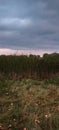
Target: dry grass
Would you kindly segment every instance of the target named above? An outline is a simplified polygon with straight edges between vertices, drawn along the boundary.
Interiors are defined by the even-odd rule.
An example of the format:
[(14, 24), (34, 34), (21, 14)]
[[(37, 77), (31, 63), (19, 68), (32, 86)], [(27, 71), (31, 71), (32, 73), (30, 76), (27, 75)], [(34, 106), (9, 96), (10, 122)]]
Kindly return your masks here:
[[(56, 85), (49, 83), (47, 85), (45, 81), (34, 80), (30, 79), (24, 79), (21, 81), (15, 81), (11, 80), (5, 81), (0, 81), (0, 122), (4, 127), (4, 129), (19, 130), (52, 130), (58, 130), (59, 128), (59, 86), (55, 84)], [(10, 128), (9, 129), (9, 124), (12, 127)]]

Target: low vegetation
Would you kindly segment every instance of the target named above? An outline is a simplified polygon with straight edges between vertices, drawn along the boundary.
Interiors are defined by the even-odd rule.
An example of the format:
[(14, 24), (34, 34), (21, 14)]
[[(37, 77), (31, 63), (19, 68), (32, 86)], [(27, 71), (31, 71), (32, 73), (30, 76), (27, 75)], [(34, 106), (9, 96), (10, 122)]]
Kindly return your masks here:
[(30, 79), (25, 79), (25, 78), (21, 80), (12, 80), (7, 79), (0, 80), (0, 128), (4, 130), (59, 130), (59, 77), (53, 77), (53, 78), (41, 80), (37, 79), (38, 80)]

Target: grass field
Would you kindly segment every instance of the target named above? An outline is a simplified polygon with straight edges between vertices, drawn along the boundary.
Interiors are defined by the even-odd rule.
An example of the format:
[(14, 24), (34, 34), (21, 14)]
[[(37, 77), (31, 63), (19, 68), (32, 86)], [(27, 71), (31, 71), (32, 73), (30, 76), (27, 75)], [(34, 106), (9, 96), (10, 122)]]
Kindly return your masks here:
[(4, 129), (5, 130), (38, 130), (59, 130), (59, 78), (56, 78), (56, 81), (55, 79), (45, 80), (40, 80), (24, 79), (20, 80), (22, 81), (4, 80), (0, 81), (0, 124), (1, 122), (0, 127), (2, 126)]

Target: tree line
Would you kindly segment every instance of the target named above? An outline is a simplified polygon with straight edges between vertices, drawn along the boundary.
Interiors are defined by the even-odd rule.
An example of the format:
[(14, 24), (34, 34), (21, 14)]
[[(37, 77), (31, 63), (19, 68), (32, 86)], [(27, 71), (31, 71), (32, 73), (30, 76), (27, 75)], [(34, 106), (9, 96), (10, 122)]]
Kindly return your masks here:
[(21, 56), (11, 55), (7, 56), (3, 55), (0, 56), (0, 79), (6, 78), (6, 79), (10, 78), (8, 79), (15, 79), (30, 78), (35, 78), (33, 79), (40, 78), (47, 78), (52, 76), (59, 75), (59, 53), (54, 53), (50, 54), (44, 54), (43, 57), (38, 56), (40, 55), (35, 56), (37, 55), (28, 55), (30, 56), (26, 55), (19, 55)]

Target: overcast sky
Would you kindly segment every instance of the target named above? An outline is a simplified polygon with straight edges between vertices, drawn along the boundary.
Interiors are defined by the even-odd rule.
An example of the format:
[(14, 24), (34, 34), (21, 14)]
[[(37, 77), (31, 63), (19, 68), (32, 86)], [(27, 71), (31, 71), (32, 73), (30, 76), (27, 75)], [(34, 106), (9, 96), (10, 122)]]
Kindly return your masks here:
[(37, 50), (47, 50), (55, 52), (59, 51), (59, 0), (0, 0), (0, 48), (16, 49), (24, 49), (28, 50), (32, 49)]

